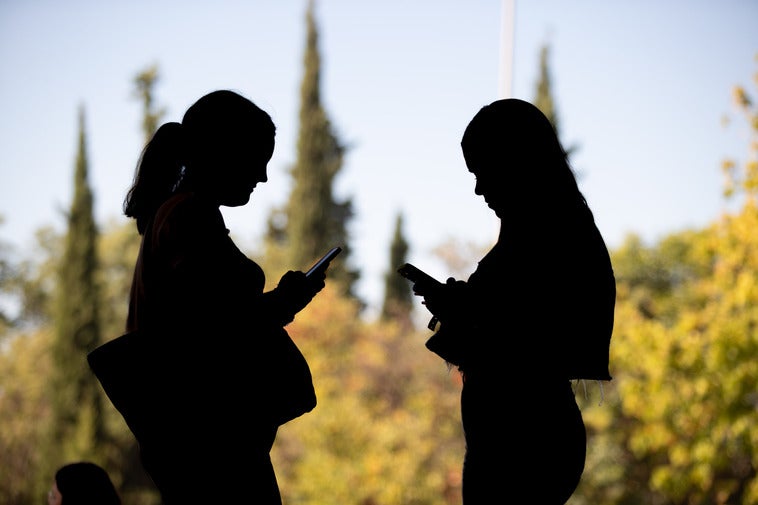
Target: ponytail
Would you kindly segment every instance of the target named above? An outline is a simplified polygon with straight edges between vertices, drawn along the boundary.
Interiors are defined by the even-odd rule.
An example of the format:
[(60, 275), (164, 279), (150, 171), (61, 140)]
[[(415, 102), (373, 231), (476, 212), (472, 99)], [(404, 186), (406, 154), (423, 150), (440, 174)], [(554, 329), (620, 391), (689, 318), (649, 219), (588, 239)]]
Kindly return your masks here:
[(126, 216), (136, 219), (137, 229), (140, 234), (144, 234), (148, 222), (153, 216), (157, 210), (173, 193), (180, 178), (184, 163), (183, 156), (183, 129), (181, 124), (176, 122), (169, 122), (162, 125), (155, 133), (143, 150), (137, 166), (133, 183), (124, 200), (123, 211)]

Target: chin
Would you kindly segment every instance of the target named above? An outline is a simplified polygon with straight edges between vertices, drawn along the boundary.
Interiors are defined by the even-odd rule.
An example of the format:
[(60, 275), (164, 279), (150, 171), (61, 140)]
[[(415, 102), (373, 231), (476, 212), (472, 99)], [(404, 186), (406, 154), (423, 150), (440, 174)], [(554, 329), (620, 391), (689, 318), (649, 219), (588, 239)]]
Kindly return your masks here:
[(488, 203), (488, 205), (489, 209), (493, 211), (496, 215), (497, 217), (502, 218), (503, 213), (499, 207), (490, 203)]
[(229, 198), (221, 204), (228, 207), (237, 207), (245, 205), (250, 201), (250, 194), (246, 195), (240, 195), (239, 197)]

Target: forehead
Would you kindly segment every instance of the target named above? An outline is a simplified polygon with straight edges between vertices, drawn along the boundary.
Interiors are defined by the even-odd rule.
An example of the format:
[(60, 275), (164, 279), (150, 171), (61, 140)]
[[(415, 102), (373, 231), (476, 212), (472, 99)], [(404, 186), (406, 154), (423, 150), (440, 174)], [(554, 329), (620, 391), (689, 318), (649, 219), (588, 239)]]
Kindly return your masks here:
[(272, 135), (253, 128), (240, 127), (238, 128), (231, 128), (215, 132), (215, 139), (211, 139), (213, 143), (223, 149), (232, 150), (242, 150), (250, 152), (259, 152), (263, 154), (271, 155), (275, 144), (275, 137)]

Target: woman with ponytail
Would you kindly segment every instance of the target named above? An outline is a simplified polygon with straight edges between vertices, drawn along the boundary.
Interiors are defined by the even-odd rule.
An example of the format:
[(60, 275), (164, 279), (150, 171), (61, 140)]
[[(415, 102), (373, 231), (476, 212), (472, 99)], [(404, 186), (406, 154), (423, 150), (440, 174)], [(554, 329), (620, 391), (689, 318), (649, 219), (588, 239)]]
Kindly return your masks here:
[(279, 426), (315, 408), (316, 399), (308, 364), (284, 328), (325, 285), (325, 271), (308, 277), (301, 271), (288, 271), (273, 290), (264, 293), (265, 275), (260, 266), (240, 251), (229, 236), (219, 206), (245, 206), (257, 184), (267, 182), (267, 166), (275, 146), (275, 126), (269, 115), (248, 99), (232, 91), (219, 90), (202, 97), (188, 109), (181, 121), (162, 124), (145, 148), (123, 206), (126, 215), (135, 219), (142, 241), (134, 272), (125, 334), (90, 353), (88, 362), (139, 442), (142, 463), (159, 490), (164, 503), (251, 503), (280, 505), (281, 498), (269, 454)]

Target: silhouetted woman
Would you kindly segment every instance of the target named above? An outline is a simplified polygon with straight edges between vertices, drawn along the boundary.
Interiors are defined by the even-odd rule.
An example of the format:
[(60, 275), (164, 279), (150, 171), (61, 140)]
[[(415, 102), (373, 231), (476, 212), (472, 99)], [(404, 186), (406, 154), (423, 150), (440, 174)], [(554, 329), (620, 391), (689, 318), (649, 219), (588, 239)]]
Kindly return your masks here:
[(544, 505), (565, 503), (577, 487), (584, 468), (586, 452), (586, 431), (572, 388), (571, 379), (609, 380), (608, 355), (614, 317), (615, 282), (607, 248), (572, 172), (565, 153), (550, 122), (536, 107), (520, 99), (501, 99), (482, 108), (467, 126), (461, 144), (467, 168), (476, 178), (475, 190), (502, 221), (498, 240), (466, 282), (451, 279), (428, 292), (415, 291), (440, 322), (440, 327), (426, 345), (463, 373), (461, 412), (466, 444), (462, 487), (464, 505), (506, 503), (509, 498)]
[[(162, 124), (142, 153), (133, 184), (125, 200), (125, 214), (135, 219), (142, 241), (134, 273), (125, 338), (137, 343), (122, 353), (120, 360), (134, 360), (134, 373), (129, 383), (111, 384), (113, 377), (101, 380), (137, 438), (144, 467), (160, 490), (164, 503), (250, 503), (279, 505), (281, 499), (269, 453), (280, 425), (315, 408), (316, 398), (308, 365), (284, 328), (324, 286), (325, 272), (308, 279), (302, 271), (288, 271), (273, 290), (264, 293), (265, 275), (260, 266), (240, 251), (229, 236), (219, 206), (244, 206), (259, 183), (267, 182), (267, 166), (275, 147), (275, 126), (269, 115), (248, 99), (232, 91), (219, 90), (202, 97), (187, 110), (181, 122)], [(99, 366), (95, 355), (90, 361), (94, 370), (112, 374), (113, 366)]]

